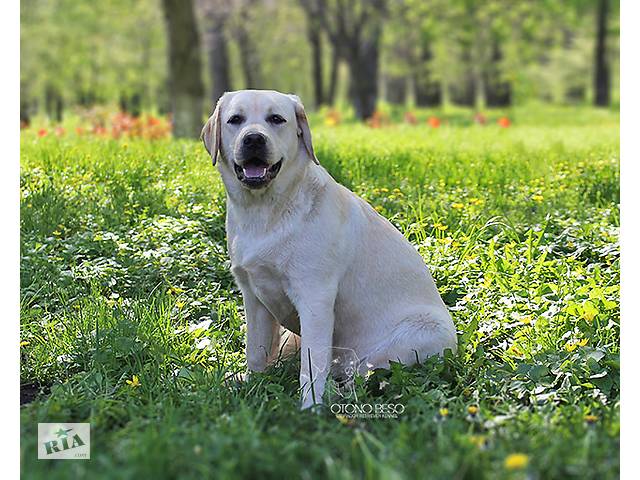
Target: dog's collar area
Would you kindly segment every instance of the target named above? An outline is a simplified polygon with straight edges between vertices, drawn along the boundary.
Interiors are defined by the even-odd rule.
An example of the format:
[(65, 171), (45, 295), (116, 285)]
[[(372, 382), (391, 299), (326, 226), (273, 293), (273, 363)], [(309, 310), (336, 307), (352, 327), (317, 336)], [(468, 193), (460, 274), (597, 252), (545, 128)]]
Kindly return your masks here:
[(283, 161), (283, 157), (276, 163), (270, 166), (268, 163), (260, 159), (255, 158), (248, 161), (242, 166), (241, 166), (234, 162), (234, 170), (239, 181), (249, 188), (257, 189), (266, 186), (270, 181), (274, 179), (280, 170)]

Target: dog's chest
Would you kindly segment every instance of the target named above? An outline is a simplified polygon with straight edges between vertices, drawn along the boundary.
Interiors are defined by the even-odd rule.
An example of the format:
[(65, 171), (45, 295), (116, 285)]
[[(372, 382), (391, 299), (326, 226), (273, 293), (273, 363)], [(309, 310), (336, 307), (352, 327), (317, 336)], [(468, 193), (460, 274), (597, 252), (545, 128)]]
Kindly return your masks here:
[(288, 282), (282, 267), (284, 260), (281, 251), (278, 251), (265, 242), (255, 238), (251, 241), (250, 237), (230, 239), (229, 249), (231, 258), (232, 272), (238, 282), (243, 289), (249, 289), (272, 314), (281, 322), (292, 314), (293, 307), (286, 292)]

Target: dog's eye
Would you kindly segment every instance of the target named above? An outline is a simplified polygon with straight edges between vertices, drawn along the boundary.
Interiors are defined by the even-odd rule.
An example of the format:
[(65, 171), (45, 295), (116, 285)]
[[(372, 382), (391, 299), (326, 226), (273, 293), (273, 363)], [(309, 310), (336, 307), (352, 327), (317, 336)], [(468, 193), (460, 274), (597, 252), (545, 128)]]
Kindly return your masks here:
[(244, 120), (242, 116), (236, 114), (230, 117), (227, 122), (229, 124), (233, 124), (238, 125), (236, 124), (241, 124), (243, 121)]
[(267, 117), (267, 122), (278, 125), (279, 124), (285, 123), (286, 121), (282, 116), (275, 114), (274, 114)]

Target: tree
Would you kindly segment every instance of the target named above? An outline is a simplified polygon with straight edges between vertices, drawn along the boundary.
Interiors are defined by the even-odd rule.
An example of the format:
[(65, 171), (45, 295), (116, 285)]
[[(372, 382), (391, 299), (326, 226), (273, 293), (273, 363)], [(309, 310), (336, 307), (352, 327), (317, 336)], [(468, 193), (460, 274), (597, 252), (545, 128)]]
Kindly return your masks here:
[(609, 10), (609, 0), (599, 0), (596, 17), (597, 30), (596, 33), (595, 58), (595, 65), (594, 88), (595, 92), (594, 99), (595, 106), (608, 106), (610, 102), (610, 71), (607, 59), (607, 25)]
[(323, 47), (323, 34), (322, 22), (320, 16), (321, 12), (317, 10), (321, 6), (319, 2), (300, 0), (300, 4), (305, 12), (307, 23), (307, 35), (312, 53), (312, 75), (315, 104), (318, 107), (324, 104), (331, 105), (335, 102), (335, 97), (337, 88), (338, 72), (340, 57), (338, 48), (334, 46), (331, 50), (331, 59), (328, 88), (324, 90)]
[(349, 95), (358, 119), (368, 119), (375, 111), (378, 95), (379, 62), (380, 58), (380, 41), (382, 30), (383, 16), (386, 9), (386, 0), (355, 0), (346, 2), (345, 0), (304, 0), (307, 4), (307, 8), (316, 12), (334, 48), (338, 50), (338, 55), (345, 60), (348, 66), (350, 76)]
[(202, 0), (200, 3), (202, 14), (205, 20), (205, 26), (207, 50), (209, 63), (209, 73), (212, 83), (210, 97), (211, 102), (214, 103), (221, 97), (224, 92), (232, 90), (228, 45), (229, 41), (225, 27), (225, 25), (230, 17), (232, 4), (225, 0)]
[(434, 13), (438, 10), (424, 1), (412, 0), (393, 1), (389, 9), (389, 20), (385, 26), (385, 36), (383, 44), (384, 56), (384, 70), (387, 81), (386, 97), (391, 103), (404, 103), (413, 101), (416, 106), (426, 106), (433, 107), (441, 104), (441, 92), (440, 83), (435, 81), (432, 69), (433, 52), (432, 47), (437, 34), (434, 28)]
[(322, 64), (322, 39), (319, 19), (311, 15), (307, 15), (307, 36), (311, 50), (311, 77), (313, 81), (313, 97), (316, 108), (324, 103), (324, 84)]
[(200, 43), (193, 8), (193, 0), (162, 0), (168, 37), (169, 65), (169, 87), (171, 99), (171, 108), (173, 119), (173, 132), (175, 137), (197, 137), (202, 127), (202, 102), (204, 94), (204, 89), (201, 76)]
[(337, 90), (338, 78), (338, 71), (340, 64), (340, 59), (338, 50), (334, 47), (331, 54), (331, 67), (330, 71), (329, 84), (325, 100), (328, 105), (332, 105), (335, 103), (335, 99)]
[(254, 24), (256, 13), (259, 9), (258, 0), (235, 0), (235, 14), (232, 20), (234, 35), (240, 54), (240, 62), (244, 79), (244, 88), (249, 89), (263, 88), (264, 84), (262, 70), (259, 48), (253, 40), (250, 33), (250, 29)]

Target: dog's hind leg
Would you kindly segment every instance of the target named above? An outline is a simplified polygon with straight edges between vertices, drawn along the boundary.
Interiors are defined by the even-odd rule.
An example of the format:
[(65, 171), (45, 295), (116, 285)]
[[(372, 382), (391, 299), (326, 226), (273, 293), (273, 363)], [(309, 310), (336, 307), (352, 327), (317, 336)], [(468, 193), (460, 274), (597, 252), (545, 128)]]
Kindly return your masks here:
[(274, 344), (274, 348), (271, 353), (268, 363), (270, 364), (282, 359), (286, 359), (295, 356), (300, 350), (300, 336), (288, 330), (284, 327), (280, 326), (280, 340), (278, 344)]
[(425, 307), (420, 311), (409, 314), (402, 320), (398, 324), (390, 338), (372, 352), (366, 358), (366, 369), (389, 368), (389, 361), (395, 361), (407, 365), (423, 362), (427, 357), (443, 354), (446, 349), (455, 350), (457, 343), (455, 328), (449, 314), (445, 309), (437, 307)]

